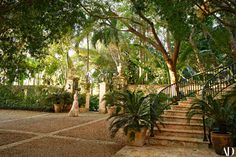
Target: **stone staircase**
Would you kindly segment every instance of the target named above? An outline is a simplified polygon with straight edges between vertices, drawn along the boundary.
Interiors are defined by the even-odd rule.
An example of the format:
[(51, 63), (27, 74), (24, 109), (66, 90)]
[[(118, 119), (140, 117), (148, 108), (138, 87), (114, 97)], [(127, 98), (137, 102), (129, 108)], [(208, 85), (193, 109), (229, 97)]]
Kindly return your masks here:
[[(186, 115), (190, 107), (191, 103), (194, 98), (194, 97), (190, 98), (187, 98), (187, 100), (178, 102), (178, 105), (174, 105), (168, 110), (166, 110), (162, 116), (164, 125), (158, 124), (160, 131), (158, 131), (156, 127), (155, 132), (155, 137), (150, 137), (148, 141), (151, 145), (182, 146), (206, 147), (208, 147), (207, 146), (209, 142), (205, 141), (203, 141), (203, 130), (202, 117), (200, 116), (194, 116), (188, 124), (188, 121)], [(220, 94), (217, 97), (220, 99), (224, 96), (230, 92), (234, 92), (236, 97), (236, 83), (227, 88)]]
[(191, 121), (192, 122), (188, 123), (186, 115), (189, 109), (190, 105), (192, 101), (192, 98), (188, 98), (187, 100), (183, 101), (179, 101), (178, 105), (175, 105), (171, 106), (171, 109), (165, 111), (165, 112), (162, 116), (164, 125), (158, 124), (160, 131), (156, 128), (155, 131), (155, 137), (149, 139), (149, 143), (153, 145), (165, 145), (167, 146), (174, 145), (191, 146), (205, 146), (209, 143), (203, 141), (203, 131), (202, 118), (198, 116), (194, 116)]

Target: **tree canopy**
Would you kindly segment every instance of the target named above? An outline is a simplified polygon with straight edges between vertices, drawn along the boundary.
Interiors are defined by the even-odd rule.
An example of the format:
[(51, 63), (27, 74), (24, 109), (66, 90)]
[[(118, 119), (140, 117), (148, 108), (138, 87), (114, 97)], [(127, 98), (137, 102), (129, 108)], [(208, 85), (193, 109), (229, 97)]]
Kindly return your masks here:
[(21, 77), (22, 75), (26, 76), (33, 73), (31, 72), (38, 67), (37, 65), (33, 66), (28, 62), (28, 59), (38, 60), (46, 55), (47, 53), (45, 49), (48, 45), (48, 44), (61, 38), (64, 34), (69, 32), (73, 33), (81, 31), (81, 26), (86, 24), (86, 17), (79, 7), (75, 1), (71, 0), (64, 1), (64, 0), (59, 1), (47, 0), (3, 0), (0, 4), (0, 56), (1, 60), (0, 65), (0, 74), (3, 76), (7, 76), (7, 81), (12, 82), (16, 79)]
[[(151, 63), (144, 65), (146, 61), (142, 55), (146, 51), (157, 58), (148, 57), (155, 62), (155, 66), (159, 67), (168, 71), (171, 83), (177, 82), (178, 78), (178, 70), (194, 69), (198, 72), (218, 65), (233, 58), (236, 61), (236, 43), (235, 2), (232, 0), (168, 0), (130, 0), (126, 1), (122, 0), (61, 0), (57, 1), (51, 0), (3, 0), (0, 4), (0, 57), (2, 60), (0, 63), (0, 75), (3, 76), (1, 81), (10, 82), (32, 75), (43, 67), (41, 60), (49, 52), (47, 48), (52, 43), (56, 43), (65, 35), (70, 35), (72, 40), (74, 36), (78, 45), (88, 34), (94, 35), (91, 42), (95, 45), (98, 40), (108, 47), (112, 44), (118, 47), (117, 52), (119, 53), (119, 62), (124, 59), (126, 63), (137, 65), (148, 72), (152, 69)], [(197, 61), (197, 65), (190, 65), (192, 61)]]

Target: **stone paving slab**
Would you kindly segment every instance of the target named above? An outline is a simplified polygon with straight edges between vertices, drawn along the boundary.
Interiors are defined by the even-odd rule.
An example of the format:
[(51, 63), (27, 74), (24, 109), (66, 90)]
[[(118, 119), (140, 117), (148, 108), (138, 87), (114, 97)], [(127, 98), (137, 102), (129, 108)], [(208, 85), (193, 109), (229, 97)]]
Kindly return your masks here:
[(105, 117), (105, 115), (100, 114), (90, 114), (91, 116), (85, 115), (87, 114), (80, 115), (80, 117), (68, 117), (66, 113), (62, 113), (58, 114), (51, 113), (46, 115), (36, 117), (21, 119), (17, 120), (18, 125), (17, 126), (15, 121), (11, 121), (3, 123), (1, 123), (0, 128), (1, 129), (10, 129), (17, 130), (34, 132), (47, 133), (66, 128), (76, 125), (89, 122), (90, 121)]
[(0, 146), (3, 145), (9, 144), (12, 143), (23, 140), (31, 138), (35, 136), (36, 135), (22, 133), (18, 133), (3, 131), (0, 130)]
[(124, 137), (121, 133), (114, 139), (110, 138), (108, 129), (109, 123), (106, 119), (107, 115), (89, 112), (80, 114), (79, 117), (68, 117), (66, 113), (47, 113), (39, 112), (0, 110), (0, 157), (111, 157), (109, 156), (118, 157), (219, 157), (212, 149), (204, 148), (173, 147), (144, 145), (144, 147), (138, 147), (126, 146), (123, 148), (125, 141)]
[(49, 113), (41, 112), (29, 111), (13, 110), (6, 110), (0, 109), (0, 124), (4, 122), (14, 121), (16, 120), (23, 119), (31, 117), (36, 117), (46, 115)]
[[(146, 146), (140, 147), (130, 146), (126, 146), (124, 147), (114, 155), (111, 157), (224, 157), (224, 154), (223, 156), (219, 155), (216, 154), (213, 149), (205, 148), (200, 148), (182, 147), (176, 147), (158, 146)], [(234, 154), (233, 157), (236, 157), (236, 154)]]
[(50, 138), (46, 137), (48, 138), (44, 138), (36, 140), (26, 143), (13, 147), (6, 149), (0, 151), (0, 157), (110, 157), (116, 152), (121, 149), (122, 146), (117, 144), (103, 144), (92, 141), (77, 140), (73, 140), (54, 138)]
[(99, 136), (104, 137), (108, 136), (103, 134), (102, 129), (99, 123), (107, 119), (108, 115), (91, 112), (79, 114), (79, 117), (68, 117), (67, 113), (49, 113), (35, 112), (21, 111), (17, 112), (17, 110), (12, 111), (8, 110), (0, 110), (0, 157), (109, 157), (113, 155), (124, 146), (120, 143), (117, 143), (114, 141), (107, 140), (106, 138), (97, 138), (96, 134), (88, 135), (91, 133), (86, 131), (82, 134), (87, 134), (90, 138), (83, 138), (84, 136), (75, 137), (63, 136), (59, 134), (62, 132), (70, 132), (68, 131), (88, 126), (89, 130), (95, 133), (99, 131)]
[(126, 143), (126, 139), (124, 135), (122, 133), (118, 133), (116, 137), (115, 138), (111, 138), (110, 136), (109, 129), (109, 121), (105, 120), (103, 120), (96, 123), (91, 124), (81, 127), (73, 129), (67, 131), (63, 131), (57, 134), (57, 135), (69, 137), (79, 138), (91, 140), (112, 141), (123, 145)]

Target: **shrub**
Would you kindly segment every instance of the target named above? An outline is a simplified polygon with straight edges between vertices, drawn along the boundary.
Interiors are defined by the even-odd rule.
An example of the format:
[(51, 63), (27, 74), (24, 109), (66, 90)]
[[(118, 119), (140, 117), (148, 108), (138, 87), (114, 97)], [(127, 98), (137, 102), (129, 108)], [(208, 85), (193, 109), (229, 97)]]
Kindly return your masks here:
[(1, 94), (0, 101), (0, 108), (5, 109), (19, 109), (28, 110), (47, 111), (52, 111), (52, 106), (50, 102), (49, 102), (47, 98), (50, 93), (60, 90), (60, 88), (43, 86), (7, 86), (4, 85), (0, 86), (0, 96)]
[(99, 99), (98, 95), (92, 95), (90, 98), (90, 111), (97, 111), (99, 107)]
[(79, 107), (85, 107), (86, 99), (86, 94), (84, 93), (82, 94), (78, 94), (78, 99)]

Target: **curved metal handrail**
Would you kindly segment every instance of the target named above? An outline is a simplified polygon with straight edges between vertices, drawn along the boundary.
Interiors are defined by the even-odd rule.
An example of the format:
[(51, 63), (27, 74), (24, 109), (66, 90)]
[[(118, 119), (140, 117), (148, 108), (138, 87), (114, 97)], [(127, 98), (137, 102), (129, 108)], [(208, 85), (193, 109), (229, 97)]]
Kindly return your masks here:
[(203, 88), (202, 96), (204, 100), (208, 95), (212, 95), (214, 97), (219, 93), (223, 91), (226, 88), (236, 82), (236, 62), (235, 62), (230, 65), (226, 67), (225, 67), (220, 71), (213, 76), (215, 77), (213, 77), (206, 82)]
[[(178, 82), (167, 86), (158, 92), (158, 94), (162, 93), (166, 94), (169, 98), (172, 98), (172, 100), (168, 99), (167, 99), (165, 103), (167, 104), (171, 104), (169, 103), (174, 101), (173, 100), (174, 97), (176, 97), (177, 101), (181, 98), (185, 97), (192, 94), (192, 93), (196, 93), (202, 91), (206, 88), (206, 81), (207, 83), (209, 82), (215, 78), (218, 74), (227, 69), (232, 69), (234, 75), (234, 79), (232, 80), (236, 81), (235, 76), (236, 78), (236, 62), (226, 67), (220, 66), (222, 67), (215, 68), (214, 70), (200, 73), (192, 76), (189, 78), (185, 80), (182, 80)], [(205, 119), (203, 115), (202, 119), (203, 119), (204, 138), (203, 140), (205, 141), (207, 140), (206, 136)], [(151, 130), (153, 130), (153, 125), (152, 128)]]
[[(223, 91), (226, 88), (234, 83), (236, 83), (236, 62), (235, 62), (230, 65), (226, 67), (225, 67), (217, 73), (210, 79), (206, 82), (203, 88), (202, 93), (202, 99), (205, 99), (210, 95), (214, 97), (219, 93)], [(204, 141), (207, 141), (206, 132), (205, 117), (204, 114), (202, 118), (203, 120), (203, 125), (204, 137)]]
[(200, 73), (193, 75), (190, 77), (173, 84), (171, 84), (167, 86), (158, 92), (158, 94), (163, 93), (167, 95), (170, 99), (169, 99), (165, 102), (168, 104), (173, 101), (175, 101), (188, 96), (192, 94), (195, 94), (202, 90), (204, 85), (205, 85), (205, 82), (215, 76), (215, 74), (222, 70), (225, 67), (221, 66), (220, 67), (213, 69), (213, 70)]

